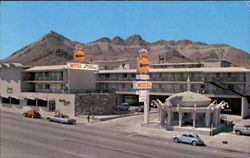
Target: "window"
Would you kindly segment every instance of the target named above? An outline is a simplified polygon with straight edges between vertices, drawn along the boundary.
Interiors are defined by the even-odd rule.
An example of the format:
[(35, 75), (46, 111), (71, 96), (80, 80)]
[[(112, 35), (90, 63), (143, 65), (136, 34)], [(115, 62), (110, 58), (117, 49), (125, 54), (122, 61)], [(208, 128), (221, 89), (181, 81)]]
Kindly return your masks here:
[(43, 89), (43, 88), (42, 84), (38, 84), (38, 89)]
[(194, 136), (190, 134), (189, 133), (189, 137), (194, 138)]
[(45, 84), (45, 89), (50, 89), (50, 85), (49, 84)]
[(105, 78), (110, 78), (110, 75), (109, 74), (105, 74)]
[(28, 99), (27, 101), (27, 105), (30, 106), (36, 106), (36, 100)]
[(10, 104), (10, 98), (8, 98), (2, 97), (2, 103)]
[(49, 77), (49, 72), (45, 72), (45, 77)]
[(47, 101), (46, 101), (39, 99), (38, 102), (38, 106), (43, 107), (47, 107)]
[(159, 89), (162, 89), (162, 85), (160, 83), (159, 85)]
[(11, 104), (14, 104), (19, 105), (20, 102), (19, 99), (12, 98), (11, 100)]

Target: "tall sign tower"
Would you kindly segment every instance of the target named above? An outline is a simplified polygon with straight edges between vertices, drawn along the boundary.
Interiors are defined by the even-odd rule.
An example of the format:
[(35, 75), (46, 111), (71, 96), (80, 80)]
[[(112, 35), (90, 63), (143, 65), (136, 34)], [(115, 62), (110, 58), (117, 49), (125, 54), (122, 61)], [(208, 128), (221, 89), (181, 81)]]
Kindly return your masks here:
[(144, 123), (147, 124), (149, 123), (149, 89), (153, 88), (152, 87), (152, 82), (149, 81), (149, 74), (148, 76), (149, 68), (149, 63), (148, 56), (149, 52), (145, 49), (141, 49), (138, 51), (139, 55), (139, 56), (137, 60), (137, 70), (138, 74), (136, 76), (136, 81), (134, 81), (133, 86), (134, 89), (136, 89), (136, 94), (139, 95), (139, 102), (144, 102)]
[(84, 62), (86, 60), (85, 53), (83, 50), (83, 48), (84, 48), (82, 44), (78, 44), (75, 46), (74, 55), (74, 61), (77, 62)]

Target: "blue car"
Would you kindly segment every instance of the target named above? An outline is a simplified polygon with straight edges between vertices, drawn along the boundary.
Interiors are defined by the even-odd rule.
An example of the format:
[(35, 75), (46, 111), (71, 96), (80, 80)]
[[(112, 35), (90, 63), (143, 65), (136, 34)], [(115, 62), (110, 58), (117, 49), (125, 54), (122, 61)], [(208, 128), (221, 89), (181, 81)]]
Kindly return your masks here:
[(185, 132), (187, 133), (184, 133), (180, 135), (174, 136), (173, 139), (175, 143), (179, 143), (179, 142), (192, 144), (192, 145), (196, 146), (197, 145), (204, 145), (204, 143), (198, 135), (194, 133), (190, 132)]

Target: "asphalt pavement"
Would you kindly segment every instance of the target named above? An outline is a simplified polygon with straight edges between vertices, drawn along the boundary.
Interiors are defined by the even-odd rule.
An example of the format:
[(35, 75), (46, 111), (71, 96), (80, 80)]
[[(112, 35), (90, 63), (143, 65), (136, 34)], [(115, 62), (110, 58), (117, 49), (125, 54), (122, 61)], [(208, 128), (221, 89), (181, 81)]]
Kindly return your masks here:
[(193, 146), (185, 144), (176, 144), (171, 141), (165, 139), (161, 139), (143, 136), (135, 133), (129, 133), (117, 131), (113, 129), (108, 129), (100, 127), (88, 126), (84, 124), (69, 125), (50, 122), (44, 119), (36, 119), (26, 118), (19, 114), (5, 112), (1, 112), (1, 123), (0, 130), (1, 146), (0, 157), (3, 158), (78, 158), (127, 158), (142, 157), (149, 158), (161, 157), (165, 158), (169, 157), (173, 158), (180, 157), (228, 157), (248, 157), (249, 155), (242, 153), (217, 150), (200, 146)]

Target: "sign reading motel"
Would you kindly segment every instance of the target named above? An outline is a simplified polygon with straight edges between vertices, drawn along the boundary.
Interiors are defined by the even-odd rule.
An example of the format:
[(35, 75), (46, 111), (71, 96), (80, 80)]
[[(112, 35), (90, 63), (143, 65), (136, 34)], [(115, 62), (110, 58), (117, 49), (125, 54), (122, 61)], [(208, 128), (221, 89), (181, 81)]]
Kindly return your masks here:
[(133, 84), (133, 88), (136, 89), (151, 89), (152, 87), (152, 82), (148, 81), (134, 81)]
[(67, 66), (69, 69), (73, 69), (84, 70), (98, 70), (99, 69), (98, 65), (93, 64), (79, 63), (68, 63)]

